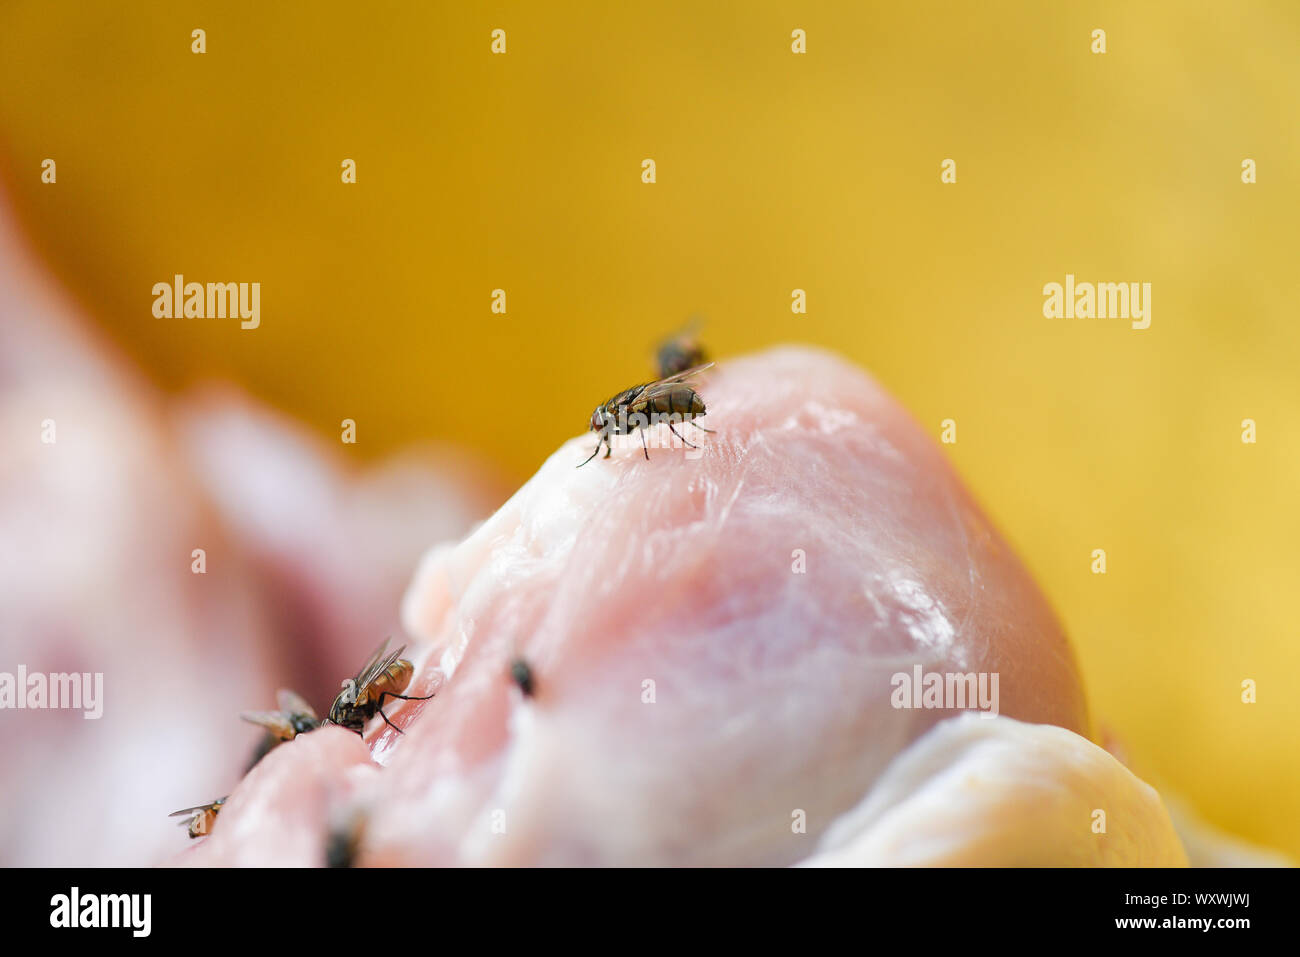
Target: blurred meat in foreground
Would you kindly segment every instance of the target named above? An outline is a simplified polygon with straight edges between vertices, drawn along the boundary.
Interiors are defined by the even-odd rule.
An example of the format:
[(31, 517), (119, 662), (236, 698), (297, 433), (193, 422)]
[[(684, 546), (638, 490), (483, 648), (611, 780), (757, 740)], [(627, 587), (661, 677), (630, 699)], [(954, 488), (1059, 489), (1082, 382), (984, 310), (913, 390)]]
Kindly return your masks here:
[(157, 862), (175, 851), (176, 834), (167, 813), (232, 790), (252, 752), (258, 732), (237, 720), (240, 710), (268, 708), (279, 683), (333, 696), (339, 677), (396, 621), (398, 600), (417, 555), (431, 540), (461, 535), (498, 501), (496, 480), (458, 455), (420, 452), (370, 470), (356, 470), (296, 426), (224, 388), (175, 403), (141, 380), (83, 320), (16, 240), (5, 209), (0, 212), (0, 554), (0, 672), (103, 674), (102, 717), (86, 720), (80, 710), (5, 710), (0, 713), (0, 862), (7, 865), (137, 865)]

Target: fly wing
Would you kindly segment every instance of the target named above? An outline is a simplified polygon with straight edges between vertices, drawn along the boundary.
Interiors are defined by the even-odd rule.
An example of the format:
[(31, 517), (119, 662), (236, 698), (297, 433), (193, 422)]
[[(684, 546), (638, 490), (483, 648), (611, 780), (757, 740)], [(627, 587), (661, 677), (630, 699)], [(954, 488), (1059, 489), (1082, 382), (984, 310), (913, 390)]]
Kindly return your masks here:
[(281, 712), (287, 715), (297, 714), (305, 716), (313, 720), (317, 720), (317, 715), (307, 701), (295, 692), (289, 689), (280, 689), (277, 693), (277, 704)]
[(710, 361), (656, 381), (644, 387), (648, 390), (661, 386), (677, 383), (713, 367), (717, 363)]
[(710, 361), (661, 379), (633, 387), (610, 400), (608, 407), (615, 408), (625, 406), (631, 411), (643, 411), (647, 404), (655, 397), (669, 391), (669, 387), (679, 383), (714, 366), (714, 362)]
[[(224, 803), (225, 797), (206, 804), (187, 808), (172, 812), (168, 815), (169, 817), (192, 816), (197, 812), (204, 812), (219, 808)], [(184, 825), (189, 822), (182, 821), (177, 823)]]
[(714, 363), (708, 363), (692, 370), (648, 384), (638, 398), (637, 402), (628, 408), (633, 412), (644, 412), (647, 408), (652, 408), (658, 399), (678, 393), (679, 397), (685, 399), (688, 410), (690, 405), (689, 398), (693, 393), (690, 387), (682, 385), (682, 379), (710, 366)]
[(296, 734), (292, 722), (286, 713), (279, 711), (248, 711), (240, 713), (240, 718), (244, 721), (258, 725), (266, 729), (279, 738), (286, 740), (292, 739)]
[(697, 336), (704, 323), (700, 315), (693, 315), (678, 330), (671, 338), (676, 340), (680, 340)]
[(606, 410), (612, 414), (624, 407), (632, 407), (648, 386), (643, 384), (628, 389), (611, 398), (605, 405)]
[(370, 676), (373, 681), (373, 674), (376, 664), (384, 658), (385, 651), (391, 638), (385, 637), (368, 658), (365, 664), (354, 678), (359, 688), (367, 677)]
[(388, 639), (386, 638), (361, 674), (357, 677), (357, 697), (360, 702), (368, 688), (395, 662), (399, 660), (406, 645), (399, 646), (395, 651), (385, 654), (384, 652), (388, 644)]

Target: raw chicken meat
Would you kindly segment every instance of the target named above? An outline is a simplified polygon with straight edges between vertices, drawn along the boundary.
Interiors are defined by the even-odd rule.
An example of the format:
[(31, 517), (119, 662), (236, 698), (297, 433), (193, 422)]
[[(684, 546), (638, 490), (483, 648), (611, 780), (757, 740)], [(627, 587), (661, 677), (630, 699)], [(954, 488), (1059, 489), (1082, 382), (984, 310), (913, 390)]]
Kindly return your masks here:
[[(846, 823), (897, 758), (954, 710), (894, 707), (894, 675), (914, 671), (998, 674), (998, 714), (961, 720), (1002, 747), (940, 749), (961, 766), (1002, 761), (1003, 812), (1057, 774), (1064, 793), (1086, 780), (1139, 802), (1156, 830), (1145, 840), (1111, 839), (1133, 863), (1166, 861), (1181, 853), (1155, 794), (1084, 737), (1089, 725), (1076, 667), (1061, 629), (1024, 570), (964, 490), (930, 439), (863, 373), (833, 356), (809, 349), (787, 348), (726, 362), (697, 381), (715, 436), (687, 429), (699, 450), (681, 448), (663, 425), (654, 427), (648, 462), (635, 435), (610, 457), (577, 469), (596, 437), (567, 442), (511, 500), (459, 545), (434, 547), (421, 563), (403, 603), (407, 631), (419, 641), (412, 694), (438, 693), (432, 701), (387, 704), (401, 737), (376, 718), (366, 741), (382, 771), (366, 778), (345, 798), (367, 821), (360, 861), (369, 864), (785, 864), (828, 861), (828, 834), (850, 856), (862, 830)], [(282, 863), (319, 864), (337, 809), (293, 790), (291, 799), (275, 791), (268, 773), (248, 780), (242, 806), (233, 805), (190, 863), (247, 863), (264, 859), (260, 845), (308, 849)], [(329, 727), (280, 749), (265, 762), (354, 764)], [(525, 697), (509, 677), (516, 656), (531, 664), (536, 694)], [(981, 815), (973, 811), (957, 818), (980, 848)], [(289, 799), (312, 810), (288, 820), (280, 806)], [(1097, 845), (1086, 812), (1079, 822), (1079, 839)], [(1033, 746), (1009, 764), (1018, 738)], [(912, 854), (856, 863), (923, 860)], [(1085, 852), (1062, 848), (1062, 863)]]

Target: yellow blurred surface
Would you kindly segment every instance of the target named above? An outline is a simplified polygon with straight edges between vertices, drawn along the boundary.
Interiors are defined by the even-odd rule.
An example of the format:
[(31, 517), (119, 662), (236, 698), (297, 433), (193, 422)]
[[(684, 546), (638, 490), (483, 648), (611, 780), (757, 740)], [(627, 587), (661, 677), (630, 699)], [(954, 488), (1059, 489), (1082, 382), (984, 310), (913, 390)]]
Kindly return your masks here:
[[(1300, 567), (1297, 213), (1300, 197), (1300, 3), (1266, 3), (487, 3), (23, 3), (0, 7), (0, 161), (23, 223), (57, 274), (157, 381), (174, 388), (210, 376), (230, 377), (336, 439), (342, 418), (355, 418), (362, 457), (431, 435), (473, 447), (522, 479), (608, 395), (645, 377), (655, 338), (700, 313), (707, 345), (721, 357), (792, 339), (826, 345), (869, 367), (937, 437), (942, 419), (956, 420), (959, 440), (945, 449), (1041, 581), (1078, 647), (1095, 719), (1123, 738), (1141, 770), (1184, 792), (1213, 823), (1300, 854), (1300, 658), (1295, 621)], [(151, 287), (179, 272), (191, 280), (261, 282), (261, 328), (242, 332), (235, 321), (154, 318)], [(1043, 318), (1043, 286), (1069, 273), (1083, 280), (1152, 283), (1152, 324)], [(807, 289), (808, 314), (791, 314), (792, 289)], [(792, 29), (807, 30), (807, 55), (791, 54)], [(1092, 549), (1106, 549), (1108, 574), (1091, 574)], [(1258, 444), (1241, 443), (1242, 419), (1258, 422)], [(507, 315), (490, 312), (492, 289), (507, 291)], [(957, 161), (957, 184), (939, 183), (944, 158)], [(506, 30), (507, 54), (489, 52), (493, 28)], [(57, 160), (57, 184), (40, 183), (44, 158)], [(1258, 703), (1240, 703), (1245, 678), (1258, 681)], [(357, 161), (357, 184), (340, 183), (343, 159)], [(1090, 52), (1092, 29), (1106, 29), (1107, 53)], [(1242, 184), (1241, 161), (1257, 161), (1258, 183)], [(192, 29), (206, 29), (207, 53), (191, 53)], [(657, 161), (657, 183), (641, 183), (642, 159)]]

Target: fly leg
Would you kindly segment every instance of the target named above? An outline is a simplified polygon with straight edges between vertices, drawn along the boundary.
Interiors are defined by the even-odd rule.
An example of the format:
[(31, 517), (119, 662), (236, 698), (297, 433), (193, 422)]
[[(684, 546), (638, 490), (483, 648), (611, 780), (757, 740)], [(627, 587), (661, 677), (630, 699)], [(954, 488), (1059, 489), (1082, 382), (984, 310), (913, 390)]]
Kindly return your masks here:
[(391, 722), (383, 710), (384, 697), (390, 697), (405, 700), (427, 700), (433, 698), (435, 695), (421, 696), (408, 696), (386, 691), (380, 694), (377, 704), (377, 709), (378, 713), (386, 723), (400, 734), (405, 733)]
[(646, 445), (645, 432), (645, 428), (638, 429), (642, 440), (643, 446), (643, 450), (645, 458), (648, 462), (649, 459), (648, 452), (648, 448)]
[(716, 433), (716, 430), (712, 430), (699, 425), (695, 422), (693, 417), (685, 420), (700, 430), (712, 434)]
[(688, 447), (693, 448), (699, 448), (683, 438), (685, 437), (678, 433), (670, 421), (668, 425), (673, 434)]

